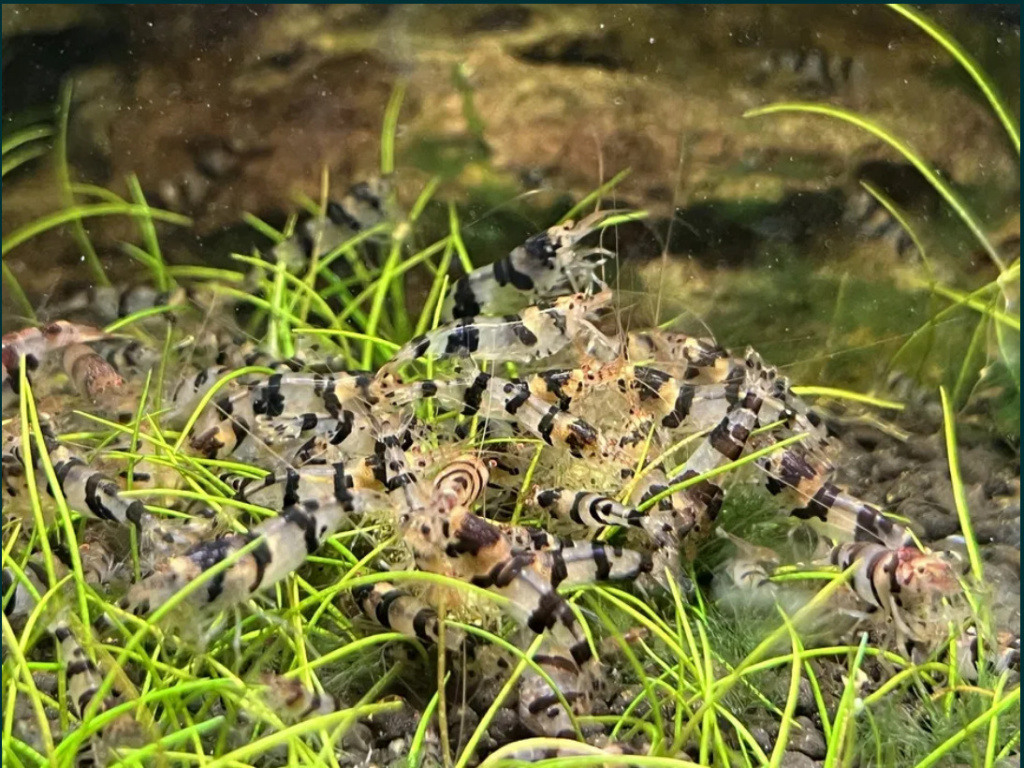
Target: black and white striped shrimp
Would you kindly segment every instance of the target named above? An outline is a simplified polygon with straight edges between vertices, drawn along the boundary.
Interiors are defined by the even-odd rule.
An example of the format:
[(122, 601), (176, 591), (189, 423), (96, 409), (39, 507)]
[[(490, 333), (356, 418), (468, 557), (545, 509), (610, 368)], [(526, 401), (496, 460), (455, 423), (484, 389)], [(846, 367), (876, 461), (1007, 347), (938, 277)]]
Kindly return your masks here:
[(612, 293), (607, 289), (595, 294), (574, 294), (557, 298), (549, 305), (530, 306), (515, 315), (466, 317), (443, 326), (413, 339), (394, 354), (383, 370), (395, 371), (404, 364), (426, 356), (439, 357), (468, 356), (477, 361), (500, 361), (532, 363), (555, 355), (577, 340), (585, 342), (589, 351), (595, 355), (612, 356), (618, 352), (615, 346), (587, 318), (610, 301)]
[(818, 46), (791, 49), (780, 49), (769, 52), (759, 63), (751, 78), (753, 84), (762, 85), (770, 78), (782, 77), (792, 80), (793, 84), (803, 89), (812, 89), (816, 92), (830, 94), (841, 88), (857, 87), (863, 76), (863, 65), (856, 58), (830, 52)]
[(318, 444), (336, 449), (338, 455), (364, 455), (373, 451), (372, 423), (363, 409), (339, 409), (336, 416), (308, 412), (299, 416), (273, 417), (252, 414), (250, 401), (226, 397), (216, 401), (211, 416), (216, 422), (211, 426), (204, 428), (204, 419), (197, 423), (197, 429), (190, 439), (190, 446), (208, 458), (222, 458), (230, 456), (238, 460), (245, 460), (265, 466), (276, 463), (305, 463)]
[(726, 561), (723, 570), (734, 586), (742, 590), (755, 590), (770, 586), (770, 572), (780, 564), (780, 557), (775, 551), (767, 547), (757, 546), (720, 528), (716, 528), (716, 534), (731, 543), (736, 548), (736, 553)]
[[(344, 499), (346, 492), (356, 490), (364, 492), (366, 500), (370, 500), (373, 489), (380, 486), (375, 482), (368, 484), (366, 460), (291, 468), (256, 479), (246, 476), (225, 475), (221, 477), (235, 492), (235, 499), (275, 510), (279, 510), (309, 502), (324, 504)], [(369, 468), (372, 477), (373, 468)]]
[(326, 414), (337, 418), (343, 408), (363, 407), (367, 408), (379, 402), (373, 374), (365, 372), (340, 372), (330, 374), (308, 373), (276, 373), (268, 377), (249, 381), (247, 394), (254, 414), (271, 418), (298, 418), (308, 413)]
[(853, 227), (857, 236), (864, 239), (888, 243), (897, 256), (902, 259), (910, 259), (917, 251), (916, 244), (907, 230), (877, 198), (866, 190), (859, 189), (848, 199), (843, 216), (844, 221)]
[(294, 723), (313, 717), (329, 714), (339, 709), (337, 701), (332, 695), (311, 690), (301, 683), (297, 678), (284, 676), (264, 671), (260, 677), (264, 702), (273, 711), (286, 723)]
[[(115, 481), (100, 471), (94, 470), (67, 447), (59, 444), (51, 435), (46, 440), (49, 457), (58, 486), (70, 509), (83, 515), (122, 524), (131, 523), (139, 527), (147, 513), (141, 501), (121, 496), (121, 489)], [(44, 471), (41, 457), (33, 448), (31, 458), (39, 488), (53, 497), (54, 492)], [(12, 459), (24, 465), (25, 458), (22, 454), (19, 446), (14, 446), (10, 455)]]
[[(672, 496), (664, 498), (655, 508), (642, 512), (634, 506), (621, 503), (601, 493), (581, 491), (575, 492), (560, 488), (548, 488), (535, 491), (534, 500), (538, 507), (545, 509), (557, 520), (576, 524), (594, 531), (602, 531), (611, 526), (633, 527), (644, 531), (656, 547), (674, 547), (692, 529), (694, 512), (687, 507), (675, 508)], [(668, 488), (668, 484), (651, 481), (638, 496), (643, 500)], [(643, 570), (652, 570), (648, 564)]]
[(577, 747), (565, 746), (553, 747), (537, 746), (523, 747), (514, 749), (502, 750), (503, 759), (532, 764), (559, 758), (586, 757), (596, 757), (605, 756), (609, 759), (594, 762), (609, 768), (624, 768), (630, 765), (628, 757), (620, 757), (626, 754), (621, 746), (614, 744), (607, 744), (601, 747), (581, 744)]
[(828, 480), (831, 467), (819, 461), (798, 443), (758, 460), (758, 464), (767, 474), (766, 487), (772, 495), (784, 493), (795, 497), (802, 506), (791, 510), (791, 516), (810, 522), (823, 533), (834, 540), (878, 543), (893, 549), (909, 546), (913, 540), (906, 528), (886, 517), (880, 509), (845, 492)]
[(539, 508), (547, 510), (553, 518), (565, 522), (571, 522), (595, 530), (602, 530), (610, 526), (636, 527), (643, 528), (646, 515), (635, 507), (623, 504), (605, 495), (596, 492), (578, 491), (574, 492), (563, 488), (536, 489), (534, 496), (534, 502)]
[(1009, 632), (1001, 632), (989, 642), (982, 644), (979, 640), (978, 628), (972, 625), (966, 628), (955, 640), (957, 670), (961, 678), (972, 683), (977, 683), (983, 671), (997, 676), (1008, 670), (1013, 670), (1019, 673), (1020, 667), (1020, 635)]
[[(519, 713), (522, 723), (532, 732), (538, 735), (572, 739), (576, 738), (570, 715), (549, 683), (532, 668), (526, 668), (519, 686)], [(548, 674), (563, 699), (568, 703), (573, 715), (587, 714), (591, 707), (592, 687), (588, 672), (589, 664), (581, 665), (569, 649), (550, 640), (545, 640), (533, 657), (534, 662)]]
[(509, 539), (513, 551), (534, 551), (559, 550), (571, 547), (574, 543), (572, 539), (556, 536), (542, 528), (530, 526), (503, 523), (499, 525)]
[[(437, 612), (418, 598), (388, 582), (377, 582), (353, 589), (353, 596), (363, 613), (383, 627), (417, 639), (426, 644), (437, 645), (440, 637), (439, 620)], [(447, 628), (445, 632), (446, 647), (451, 651), (461, 647), (464, 638), (462, 631), (457, 628)]]
[(117, 373), (126, 378), (134, 377), (152, 369), (159, 364), (161, 357), (161, 351), (138, 340), (120, 337), (107, 339), (92, 343), (92, 347)]
[(893, 548), (870, 542), (848, 542), (834, 547), (829, 554), (829, 562), (844, 571), (856, 563), (850, 585), (857, 597), (872, 610), (878, 610), (885, 616), (893, 620), (899, 641), (904, 644), (908, 641), (929, 641), (937, 629), (945, 632), (945, 623), (940, 612), (942, 599), (959, 595), (960, 587), (956, 575), (948, 560), (942, 556), (924, 552), (912, 546)]
[[(58, 619), (48, 626), (48, 630), (57, 642), (66, 678), (68, 699), (75, 717), (82, 719), (95, 700), (103, 681), (103, 674), (78, 641), (68, 623)], [(113, 761), (119, 748), (140, 746), (144, 734), (138, 722), (131, 713), (125, 713), (107, 724), (88, 741), (88, 748), (92, 756), (90, 762), (97, 764), (108, 764)], [(109, 694), (95, 706), (94, 714), (102, 713), (119, 703), (120, 695), (116, 691)]]
[(108, 324), (141, 311), (157, 307), (183, 305), (188, 299), (187, 291), (181, 287), (163, 291), (150, 284), (141, 283), (137, 284), (114, 286), (92, 286), (76, 293), (57, 305), (56, 310), (62, 315), (88, 316), (98, 322)]
[[(75, 714), (81, 718), (98, 693), (102, 680), (98, 668), (79, 643), (68, 624), (59, 620), (49, 627), (49, 630), (59, 643), (67, 677), (67, 686), (68, 696)], [(98, 713), (103, 711), (115, 703), (114, 697), (100, 703)]]
[[(368, 409), (378, 401), (375, 381), (369, 373), (348, 373), (324, 374), (285, 372), (247, 381), (243, 389), (234, 386), (229, 393), (216, 399), (198, 423), (191, 442), (194, 448), (211, 458), (233, 455), (241, 458), (240, 447), (246, 446), (251, 458), (259, 455), (261, 447), (302, 436), (307, 439), (322, 434), (333, 446), (344, 444), (349, 452), (370, 452), (374, 443), (369, 436)], [(212, 418), (216, 423), (207, 427)]]
[(158, 607), (202, 574), (255, 542), (251, 550), (209, 580), (203, 588), (191, 593), (189, 603), (193, 608), (212, 613), (236, 605), (258, 591), (272, 586), (298, 568), (309, 555), (317, 550), (325, 538), (333, 534), (355, 516), (380, 508), (379, 493), (351, 488), (343, 474), (332, 478), (332, 491), (328, 500), (300, 499), (290, 506), (283, 507), (277, 516), (264, 521), (246, 533), (232, 535), (197, 545), (185, 553), (157, 565), (155, 572), (131, 587), (125, 601), (126, 606), (138, 613), (145, 613)]
[(720, 383), (734, 377), (730, 374), (733, 369), (728, 352), (712, 338), (691, 336), (683, 333), (653, 329), (642, 331), (631, 331), (626, 334), (625, 355), (633, 365), (646, 365), (653, 364), (677, 376), (687, 383)]
[(358, 233), (371, 228), (384, 221), (386, 217), (386, 203), (391, 185), (387, 179), (375, 178), (353, 185), (341, 199), (329, 201), (323, 216), (305, 216), (298, 223), (292, 236), (269, 249), (264, 257), (271, 264), (282, 263), (289, 273), (296, 274), (306, 269), (313, 256), (325, 256)]
[[(211, 390), (224, 375), (229, 373), (231, 369), (222, 365), (212, 365), (204, 368), (194, 374), (190, 374), (181, 379), (174, 389), (171, 396), (171, 409), (166, 416), (169, 423), (176, 425), (182, 423), (189, 417), (205, 395)], [(225, 394), (230, 393), (229, 389), (222, 390)], [(238, 385), (234, 381), (229, 386)]]
[(459, 410), (463, 415), (510, 422), (548, 444), (566, 447), (572, 455), (580, 458), (597, 455), (603, 448), (600, 433), (590, 424), (561, 410), (558, 406), (547, 403), (532, 393), (526, 381), (504, 379), (482, 371), (472, 376), (451, 380), (426, 380), (403, 385), (384, 394), (384, 398), (395, 405), (404, 405), (433, 397), (445, 408)]
[(525, 306), (572, 292), (578, 292), (600, 285), (595, 273), (605, 257), (613, 253), (600, 247), (578, 248), (580, 241), (597, 230), (602, 222), (619, 211), (599, 211), (577, 222), (567, 221), (534, 235), (506, 256), (490, 265), (476, 269), (455, 282), (443, 305), (442, 318), (447, 320), (518, 311)]
[(26, 584), (12, 568), (3, 568), (1, 573), (2, 579), (2, 594), (4, 601), (3, 611), (8, 620), (13, 620), (28, 616), (38, 603), (29, 586), (30, 584), (40, 596), (46, 591), (45, 584), (47, 575), (41, 565), (29, 559), (26, 563), (23, 573)]

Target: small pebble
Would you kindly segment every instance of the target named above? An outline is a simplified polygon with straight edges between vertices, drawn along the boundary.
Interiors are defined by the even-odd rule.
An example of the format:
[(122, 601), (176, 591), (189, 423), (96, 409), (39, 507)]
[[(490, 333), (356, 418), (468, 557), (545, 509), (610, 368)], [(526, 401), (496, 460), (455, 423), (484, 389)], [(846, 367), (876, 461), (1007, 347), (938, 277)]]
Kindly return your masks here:
[(781, 768), (818, 768), (819, 764), (806, 755), (798, 751), (790, 751), (786, 750), (783, 754), (781, 761)]
[(812, 759), (822, 759), (826, 756), (827, 748), (824, 736), (813, 722), (808, 717), (797, 717), (796, 722), (802, 727), (794, 728), (790, 731), (789, 741), (787, 745), (790, 749), (802, 753)]

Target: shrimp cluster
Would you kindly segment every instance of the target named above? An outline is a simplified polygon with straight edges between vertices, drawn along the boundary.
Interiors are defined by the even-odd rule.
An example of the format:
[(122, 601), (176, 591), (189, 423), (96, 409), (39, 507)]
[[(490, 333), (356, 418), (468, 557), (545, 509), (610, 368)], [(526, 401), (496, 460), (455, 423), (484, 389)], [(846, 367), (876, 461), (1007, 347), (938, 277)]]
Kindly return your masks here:
[[(449, 734), (426, 725), (426, 753), (435, 754), (452, 738), (463, 744), (486, 713), (491, 727), (474, 741), (481, 755), (498, 748), (519, 759), (593, 753), (594, 747), (557, 750), (505, 747), (520, 737), (601, 740), (595, 713), (621, 713), (629, 700), (609, 669), (631, 632), (597, 624), (574, 598), (596, 583), (613, 583), (652, 602), (692, 593), (691, 563), (716, 529), (729, 478), (750, 470), (794, 525), (811, 524), (821, 540), (816, 565), (849, 572), (847, 595), (861, 624), (889, 631), (899, 652), (930, 653), (947, 634), (947, 605), (960, 591), (954, 561), (919, 547), (905, 526), (833, 483), (825, 418), (794, 393), (787, 379), (752, 350), (735, 355), (712, 340), (664, 330), (608, 331), (616, 295), (599, 277), (601, 264), (615, 252), (586, 241), (608, 220), (608, 211), (547, 228), (496, 262), (457, 279), (439, 307), (441, 324), (405, 342), (369, 370), (359, 370), (348, 346), (328, 341), (281, 349), (255, 341), (213, 284), (96, 291), (60, 306), (71, 317), (3, 336), (5, 526), (4, 613), (14, 623), (42, 614), (67, 681), (60, 694), (80, 725), (130, 699), (146, 669), (111, 666), (111, 652), (139, 626), (154, 627), (186, 648), (199, 646), (214, 660), (234, 647), (241, 676), (254, 657), (240, 638), (265, 640), (264, 656), (279, 658), (288, 618), (251, 630), (267, 606), (288, 606), (288, 615), (316, 616), (309, 644), (322, 642), (326, 620), (349, 640), (369, 631), (432, 650), (455, 671), (447, 688)], [(238, 278), (258, 293), (269, 292), (275, 270), (299, 276), (346, 252), (356, 277), (374, 266), (359, 249), (368, 231), (386, 230), (386, 184), (358, 185), (267, 252), (265, 264)], [(270, 729), (300, 720), (355, 723), (344, 694), (301, 680), (317, 664), (308, 660), (288, 671), (248, 675), (255, 689), (268, 691), (256, 727)], [(738, 553), (723, 571), (740, 590), (775, 595), (781, 556), (718, 528)], [(109, 718), (86, 742), (102, 760), (149, 737), (133, 718)], [(403, 704), (366, 718), (350, 751), (394, 749), (382, 714), (412, 706)], [(978, 631), (967, 627), (958, 646), (958, 666), (978, 677)], [(71, 583), (107, 600), (104, 616), (76, 614)], [(602, 748), (612, 762), (625, 761), (637, 744), (606, 743)], [(1000, 669), (1018, 664), (1011, 640), (996, 662)], [(49, 542), (47, 559), (30, 548), (39, 535)], [(174, 305), (174, 323), (150, 310)], [(233, 712), (226, 692), (217, 707)]]

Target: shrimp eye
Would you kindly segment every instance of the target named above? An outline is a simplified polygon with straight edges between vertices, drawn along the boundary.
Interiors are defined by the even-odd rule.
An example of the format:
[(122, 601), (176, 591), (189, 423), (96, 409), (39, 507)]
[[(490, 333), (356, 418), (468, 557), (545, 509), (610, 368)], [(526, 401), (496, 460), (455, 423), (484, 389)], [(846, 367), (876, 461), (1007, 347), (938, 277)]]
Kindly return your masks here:
[(47, 336), (52, 337), (58, 336), (62, 331), (62, 326), (58, 323), (51, 323), (42, 329), (42, 333)]

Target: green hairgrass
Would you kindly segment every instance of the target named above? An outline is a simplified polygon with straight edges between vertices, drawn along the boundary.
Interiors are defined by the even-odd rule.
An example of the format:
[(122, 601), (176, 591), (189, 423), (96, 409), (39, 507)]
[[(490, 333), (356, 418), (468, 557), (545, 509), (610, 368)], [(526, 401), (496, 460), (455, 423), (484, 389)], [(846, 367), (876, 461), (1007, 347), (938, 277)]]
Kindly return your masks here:
[(65, 224), (89, 218), (120, 215), (133, 217), (146, 216), (159, 221), (185, 226), (192, 222), (189, 218), (173, 212), (150, 208), (148, 205), (125, 203), (99, 203), (97, 204), (75, 205), (58, 211), (41, 218), (16, 230), (3, 240), (0, 255), (6, 256), (14, 249), (40, 234)]
[[(62, 202), (69, 208), (75, 206), (76, 202), (71, 180), (67, 154), (68, 125), (71, 108), (72, 86), (70, 80), (62, 90), (59, 112), (59, 126), (56, 145), (56, 165), (57, 179), (62, 195)], [(71, 233), (80, 250), (93, 279), (100, 285), (109, 286), (110, 282), (80, 218), (70, 222)]]
[(955, 417), (952, 411), (950, 400), (944, 388), (939, 388), (943, 411), (945, 443), (955, 506), (963, 537), (966, 545), (972, 576), (978, 584), (983, 583), (983, 567), (976, 537), (974, 535), (964, 487), (960, 471), (956, 438)]
[(55, 134), (54, 127), (46, 123), (27, 126), (16, 131), (12, 135), (4, 137), (0, 149), (2, 156), (2, 172), (0, 176), (4, 176), (32, 160), (45, 154), (51, 149), (48, 140)]

